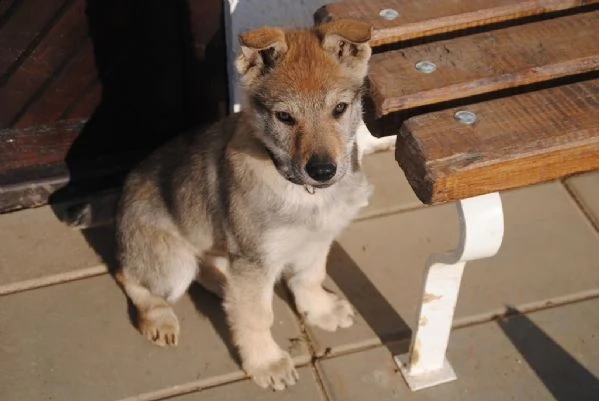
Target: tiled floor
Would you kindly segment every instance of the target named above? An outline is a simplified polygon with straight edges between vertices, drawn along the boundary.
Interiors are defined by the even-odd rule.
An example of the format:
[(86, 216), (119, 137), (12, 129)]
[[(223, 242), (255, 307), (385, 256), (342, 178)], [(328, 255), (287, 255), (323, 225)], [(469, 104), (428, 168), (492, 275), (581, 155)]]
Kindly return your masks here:
[(422, 208), (402, 176), (390, 152), (366, 157), (366, 169), (376, 189), (371, 203), (339, 239), (330, 254), (328, 287), (344, 293), (360, 314), (354, 327), (333, 333), (302, 327), (282, 289), (275, 303), (275, 336), (280, 345), (290, 350), (302, 376), (298, 385), (279, 394), (261, 389), (245, 379), (231, 346), (219, 301), (197, 286), (176, 307), (182, 323), (182, 337), (178, 348), (167, 350), (152, 346), (140, 336), (130, 322), (125, 297), (107, 273), (105, 261), (112, 264), (112, 231), (108, 226), (77, 231), (60, 224), (49, 207), (0, 216), (0, 401), (58, 400), (262, 400), (313, 401), (322, 400), (483, 400), (536, 400), (579, 401), (599, 399), (599, 207), (599, 172), (504, 193), (506, 232), (503, 246), (497, 257), (467, 265), (448, 354), (459, 377), (458, 381), (414, 393), (409, 391), (392, 361), (392, 353), (406, 349), (417, 308), (424, 264), (429, 253), (451, 248), (458, 242), (457, 217), (454, 205)]

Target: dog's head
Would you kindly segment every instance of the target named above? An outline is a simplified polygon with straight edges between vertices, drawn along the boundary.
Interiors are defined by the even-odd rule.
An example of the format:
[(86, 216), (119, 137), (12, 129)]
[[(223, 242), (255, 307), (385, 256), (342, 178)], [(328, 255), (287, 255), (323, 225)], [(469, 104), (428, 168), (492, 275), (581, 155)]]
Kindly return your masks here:
[(259, 140), (263, 143), (279, 172), (292, 183), (323, 187), (331, 185), (340, 179), (350, 167), (356, 132), (362, 113), (361, 96), (371, 51), (368, 43), (371, 33), (371, 24), (350, 20), (340, 20), (321, 25), (311, 30), (294, 30), (286, 31), (276, 28), (263, 28), (240, 35), (241, 51), (235, 63), (248, 97), (247, 112), (250, 116)]

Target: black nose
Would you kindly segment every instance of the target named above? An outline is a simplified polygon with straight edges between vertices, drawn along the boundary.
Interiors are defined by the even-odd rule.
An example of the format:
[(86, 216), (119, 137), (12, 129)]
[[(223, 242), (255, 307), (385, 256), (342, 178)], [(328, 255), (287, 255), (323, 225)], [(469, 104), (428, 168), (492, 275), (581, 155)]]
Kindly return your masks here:
[(336, 165), (327, 157), (313, 155), (308, 161), (306, 165), (305, 169), (308, 175), (313, 179), (319, 182), (325, 182), (333, 178), (336, 172)]

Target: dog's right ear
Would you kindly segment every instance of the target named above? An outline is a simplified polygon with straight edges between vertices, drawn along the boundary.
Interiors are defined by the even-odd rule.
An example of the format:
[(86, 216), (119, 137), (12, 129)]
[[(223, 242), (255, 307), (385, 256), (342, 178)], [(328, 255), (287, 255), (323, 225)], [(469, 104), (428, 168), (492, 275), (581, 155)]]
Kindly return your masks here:
[(235, 64), (238, 71), (241, 76), (241, 82), (247, 87), (251, 86), (257, 77), (265, 74), (277, 64), (284, 56), (288, 49), (284, 31), (277, 28), (266, 27), (241, 34), (239, 38), (241, 47), (241, 51), (236, 60)]

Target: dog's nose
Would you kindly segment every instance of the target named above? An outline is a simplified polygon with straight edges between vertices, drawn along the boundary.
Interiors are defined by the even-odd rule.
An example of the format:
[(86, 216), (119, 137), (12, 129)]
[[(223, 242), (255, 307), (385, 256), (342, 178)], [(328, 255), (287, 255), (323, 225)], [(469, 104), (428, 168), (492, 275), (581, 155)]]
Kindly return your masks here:
[(313, 155), (308, 161), (305, 168), (306, 171), (311, 178), (319, 182), (325, 182), (333, 178), (336, 172), (336, 165), (327, 157)]

